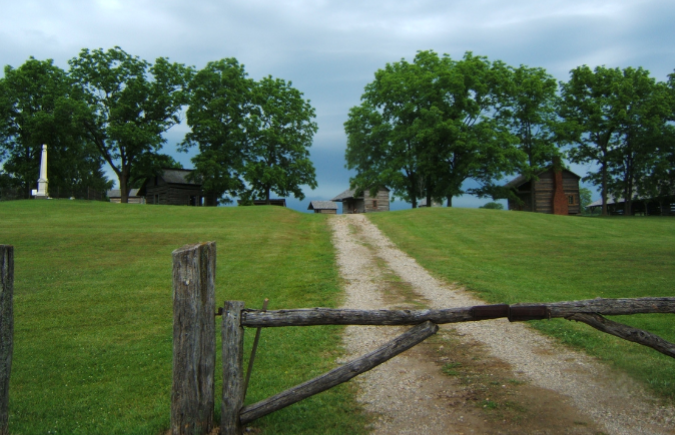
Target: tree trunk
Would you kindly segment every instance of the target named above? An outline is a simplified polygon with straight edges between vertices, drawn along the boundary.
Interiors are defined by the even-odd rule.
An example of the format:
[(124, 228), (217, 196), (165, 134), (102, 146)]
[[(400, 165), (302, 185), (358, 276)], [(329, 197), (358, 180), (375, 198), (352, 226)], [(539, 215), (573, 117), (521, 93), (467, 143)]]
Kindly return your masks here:
[(447, 207), (452, 207), (452, 196), (448, 196), (447, 199)]
[(120, 185), (121, 203), (128, 204), (128, 195), (129, 191), (127, 186), (129, 170), (127, 165), (123, 164), (122, 169), (119, 175), (118, 174)]
[(268, 185), (266, 188), (266, 204), (269, 205), (270, 203), (270, 188)]
[(601, 185), (602, 209), (601, 216), (608, 216), (607, 199), (607, 171), (606, 164), (607, 163), (603, 162), (601, 172)]

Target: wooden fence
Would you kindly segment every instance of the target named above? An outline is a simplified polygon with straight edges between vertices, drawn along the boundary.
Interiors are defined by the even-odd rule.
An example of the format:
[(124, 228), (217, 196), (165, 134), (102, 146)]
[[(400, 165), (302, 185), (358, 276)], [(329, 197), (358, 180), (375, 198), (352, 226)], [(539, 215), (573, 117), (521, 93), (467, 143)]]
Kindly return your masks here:
[[(222, 315), (222, 373), (223, 379), (220, 435), (239, 435), (243, 425), (311, 396), (331, 388), (375, 367), (423, 341), (438, 331), (438, 324), (478, 321), (507, 317), (511, 322), (541, 319), (562, 318), (583, 322), (603, 332), (650, 347), (675, 359), (675, 345), (649, 332), (612, 321), (602, 316), (647, 313), (675, 313), (675, 298), (599, 299), (549, 303), (505, 305), (487, 305), (446, 309), (404, 310), (363, 310), (318, 308), (268, 311), (246, 309), (243, 301), (228, 301), (215, 313), (214, 285), (216, 248), (215, 241), (182, 247), (173, 253), (174, 323), (174, 349), (171, 430), (173, 435), (208, 433), (213, 427), (215, 355), (215, 316)], [(408, 331), (375, 350), (324, 374), (255, 404), (243, 406), (247, 381), (243, 366), (244, 327), (256, 328), (313, 325), (414, 325)], [(249, 361), (249, 376), (254, 353)]]
[(7, 435), (8, 417), (9, 385), (12, 359), (13, 345), (13, 292), (14, 270), (14, 253), (13, 246), (5, 245), (0, 245), (0, 435)]

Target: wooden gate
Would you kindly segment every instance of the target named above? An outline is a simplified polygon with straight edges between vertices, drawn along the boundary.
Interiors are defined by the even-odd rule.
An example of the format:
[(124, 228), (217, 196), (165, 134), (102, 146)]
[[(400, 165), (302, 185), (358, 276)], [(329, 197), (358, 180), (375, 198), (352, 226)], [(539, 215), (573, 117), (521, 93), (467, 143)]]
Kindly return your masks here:
[[(405, 310), (362, 310), (317, 308), (267, 311), (246, 309), (242, 301), (226, 301), (222, 307), (215, 313), (215, 241), (182, 247), (173, 253), (174, 326), (174, 348), (171, 429), (173, 435), (208, 433), (213, 428), (215, 353), (215, 316), (222, 316), (222, 368), (223, 380), (220, 435), (239, 435), (244, 425), (273, 412), (333, 387), (369, 370), (420, 343), (438, 331), (438, 324), (478, 321), (508, 317), (510, 322), (558, 318), (580, 321), (606, 333), (647, 346), (675, 359), (675, 345), (651, 333), (606, 319), (603, 315), (622, 315), (648, 313), (675, 313), (675, 298), (598, 299), (537, 304), (489, 305), (443, 309)], [(243, 406), (247, 381), (244, 377), (243, 357), (244, 327), (257, 328), (314, 325), (415, 325), (409, 330), (377, 349), (324, 374), (255, 404)]]

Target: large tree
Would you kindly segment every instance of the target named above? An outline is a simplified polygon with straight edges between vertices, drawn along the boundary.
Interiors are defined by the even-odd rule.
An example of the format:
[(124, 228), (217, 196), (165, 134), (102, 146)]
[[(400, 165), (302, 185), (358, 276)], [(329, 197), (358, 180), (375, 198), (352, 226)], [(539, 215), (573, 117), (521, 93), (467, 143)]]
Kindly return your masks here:
[(453, 197), (463, 193), (462, 184), (470, 177), (487, 187), (503, 173), (511, 172), (522, 165), (525, 155), (514, 146), (517, 140), (510, 130), (505, 118), (512, 82), (512, 73), (502, 62), (490, 62), (485, 58), (468, 53), (459, 61), (452, 60), (448, 55), (438, 56), (434, 51), (422, 51), (417, 54), (412, 64), (404, 60), (388, 65), (375, 73), (375, 81), (366, 86), (361, 105), (351, 109), (345, 128), (348, 136), (347, 153), (347, 167), (358, 172), (352, 183), (363, 187), (376, 183), (389, 185), (400, 196), (416, 205), (419, 198), (426, 198), (429, 203), (435, 199), (445, 198), (451, 207)]
[(559, 154), (556, 142), (556, 131), (560, 125), (556, 110), (558, 99), (557, 93), (558, 85), (557, 81), (542, 68), (532, 68), (522, 65), (517, 68), (513, 68), (513, 87), (510, 93), (509, 112), (506, 118), (512, 131), (518, 139), (518, 146), (527, 156), (527, 164), (522, 172), (526, 175), (531, 176), (550, 164), (555, 156)]
[(631, 213), (631, 201), (636, 194), (640, 181), (650, 169), (656, 152), (655, 143), (665, 125), (665, 108), (667, 104), (664, 87), (649, 76), (649, 72), (640, 68), (613, 69), (600, 66), (592, 70), (587, 66), (581, 66), (571, 71), (570, 81), (561, 84), (562, 98), (559, 112), (564, 121), (565, 139), (573, 145), (568, 154), (571, 161), (578, 163), (596, 163), (599, 167), (598, 171), (590, 172), (586, 178), (601, 187), (602, 215), (607, 215), (607, 202), (609, 194), (625, 198), (625, 213)]
[(82, 191), (87, 189), (104, 190), (110, 186), (101, 169), (103, 162), (79, 121), (86, 108), (82, 94), (74, 87), (64, 71), (53, 64), (52, 60), (41, 61), (31, 58), (16, 69), (6, 65), (4, 78), (0, 80), (0, 160), (3, 164), (7, 179), (13, 179), (12, 184), (17, 185), (22, 197), (29, 198), (31, 189), (35, 187), (39, 173), (42, 144), (48, 145), (48, 176), (50, 193), (55, 196), (82, 196)]
[(243, 66), (233, 57), (209, 63), (193, 77), (190, 83), (190, 100), (187, 112), (187, 122), (191, 129), (180, 147), (184, 151), (197, 145), (200, 153), (192, 159), (195, 166), (195, 176), (201, 178), (204, 189), (215, 195), (222, 202), (230, 202), (229, 198), (222, 195), (237, 196), (245, 189), (243, 177), (246, 151), (249, 146), (250, 140), (246, 129), (251, 110), (251, 92), (254, 82), (248, 78)]
[(312, 144), (312, 139), (318, 128), (314, 121), (315, 111), (308, 100), (303, 99), (303, 94), (292, 86), (291, 82), (269, 76), (262, 79), (253, 85), (251, 99), (252, 105), (246, 128), (249, 138), (244, 174), (248, 187), (247, 197), (255, 197), (269, 201), (271, 191), (281, 196), (286, 196), (292, 193), (297, 199), (305, 199), (300, 185), (307, 185), (313, 189), (317, 186), (314, 167), (309, 157), (309, 148)]
[(675, 72), (669, 76), (665, 95), (668, 107), (665, 125), (662, 126), (657, 137), (653, 137), (652, 145), (654, 149), (648, 169), (643, 177), (637, 182), (637, 190), (642, 197), (657, 198), (660, 204), (660, 210), (662, 215), (670, 214), (667, 204), (667, 198), (675, 196)]
[(135, 164), (146, 154), (156, 154), (165, 142), (162, 134), (179, 122), (181, 109), (188, 101), (186, 88), (193, 70), (181, 64), (169, 62), (167, 58), (158, 58), (153, 65), (116, 47), (107, 51), (83, 49), (78, 57), (70, 60), (70, 73), (79, 85), (86, 96), (90, 112), (81, 118), (91, 140), (118, 177), (121, 191), (121, 201), (126, 204), (131, 187), (129, 180)]
[(658, 164), (662, 146), (666, 123), (670, 111), (668, 90), (665, 84), (658, 82), (650, 76), (649, 72), (640, 68), (625, 68), (623, 72), (623, 78), (620, 94), (625, 103), (625, 113), (621, 127), (621, 133), (611, 153), (608, 188), (614, 197), (624, 197), (624, 215), (632, 215), (632, 200), (641, 194), (640, 190), (646, 187), (645, 180)]

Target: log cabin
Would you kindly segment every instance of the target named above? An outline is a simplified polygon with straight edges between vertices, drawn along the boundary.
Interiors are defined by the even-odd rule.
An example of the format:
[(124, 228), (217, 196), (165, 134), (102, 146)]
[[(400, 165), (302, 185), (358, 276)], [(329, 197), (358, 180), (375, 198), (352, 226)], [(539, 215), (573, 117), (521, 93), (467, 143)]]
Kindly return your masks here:
[[(143, 196), (139, 196), (138, 193), (139, 189), (130, 189), (128, 196), (128, 204), (145, 204), (145, 199)], [(121, 203), (121, 190), (117, 189), (112, 189), (107, 191), (107, 196), (111, 203)]]
[(138, 192), (138, 196), (144, 196), (147, 204), (174, 205), (201, 206), (217, 206), (217, 200), (216, 195), (204, 192), (200, 182), (196, 180), (190, 180), (188, 176), (193, 170), (177, 169), (163, 169), (160, 175), (146, 179), (142, 185)]
[(523, 174), (508, 183), (504, 186), (513, 190), (518, 200), (509, 198), (508, 203), (509, 210), (524, 211), (530, 211), (542, 213), (562, 215), (581, 215), (581, 210), (579, 192), (579, 182), (581, 177), (569, 170), (562, 168), (556, 171), (552, 165), (537, 174), (534, 178), (528, 180)]
[(378, 212), (390, 210), (389, 189), (385, 187), (380, 187), (374, 196), (371, 194), (369, 189), (349, 189), (336, 196), (330, 201), (342, 202), (343, 206), (343, 214)]
[(338, 207), (336, 203), (332, 201), (311, 201), (308, 210), (313, 210), (315, 214), (337, 214)]

